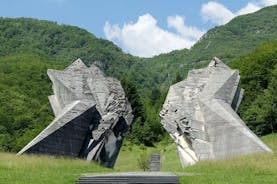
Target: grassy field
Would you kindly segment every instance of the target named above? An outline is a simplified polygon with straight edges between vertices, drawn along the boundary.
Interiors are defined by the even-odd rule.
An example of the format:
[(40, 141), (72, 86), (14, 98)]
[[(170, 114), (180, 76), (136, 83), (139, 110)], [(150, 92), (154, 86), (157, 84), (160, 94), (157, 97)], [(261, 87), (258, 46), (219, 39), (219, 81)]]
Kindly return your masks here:
[(118, 158), (116, 164), (114, 168), (117, 171), (123, 172), (126, 171), (143, 171), (141, 170), (138, 164), (138, 159), (141, 157), (145, 157), (150, 158), (151, 153), (159, 153), (161, 154), (162, 166), (162, 171), (169, 171), (176, 172), (183, 171), (183, 170), (180, 163), (175, 145), (172, 143), (160, 143), (154, 147), (148, 147), (126, 144), (126, 142), (123, 146)]
[(17, 156), (13, 154), (0, 153), (0, 184), (66, 184), (75, 183), (78, 179), (81, 173), (104, 172), (110, 172), (111, 170), (106, 169), (97, 165), (98, 164), (93, 164), (80, 160), (76, 160), (60, 158), (56, 158), (41, 156), (27, 156), (25, 155), (21, 156)]
[(178, 157), (175, 147), (172, 143), (161, 143), (152, 148), (141, 146), (135, 146), (125, 141), (115, 166), (114, 170), (102, 168), (96, 164), (92, 164), (85, 161), (76, 159), (76, 160), (61, 158), (57, 158), (41, 156), (29, 156), (25, 155), (21, 156), (17, 156), (13, 154), (5, 153), (0, 153), (0, 183), (11, 184), (64, 184), (75, 183), (81, 174), (86, 173), (116, 172), (131, 171), (141, 171), (137, 160), (141, 157), (148, 157), (152, 152), (161, 153), (162, 159), (162, 170), (174, 172), (180, 176), (180, 183), (191, 183), (196, 184), (201, 183), (210, 184), (224, 183), (229, 184), (246, 183), (277, 183), (277, 156), (275, 152), (277, 151), (277, 134), (273, 134), (262, 137), (262, 140), (271, 147), (274, 152), (273, 154), (263, 154), (239, 157), (234, 159), (218, 161), (201, 162), (193, 166), (182, 169)]
[(277, 147), (277, 134), (267, 135), (261, 138), (274, 152), (273, 154), (270, 153), (253, 155), (249, 156), (243, 156), (239, 158), (221, 161), (216, 161), (202, 162), (187, 168), (183, 171), (189, 173), (194, 173), (194, 176), (182, 176), (180, 180), (182, 184), (183, 183), (190, 183), (197, 184), (201, 183), (210, 184), (247, 184), (277, 184), (277, 153), (276, 155)]

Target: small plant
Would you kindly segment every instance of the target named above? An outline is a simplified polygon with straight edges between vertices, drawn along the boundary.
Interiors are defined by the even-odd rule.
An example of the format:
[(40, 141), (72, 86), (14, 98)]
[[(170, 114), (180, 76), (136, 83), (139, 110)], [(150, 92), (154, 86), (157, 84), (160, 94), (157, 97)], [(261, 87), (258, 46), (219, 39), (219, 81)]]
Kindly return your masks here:
[(146, 150), (146, 146), (142, 144), (139, 146), (139, 149), (144, 150)]
[(140, 154), (138, 159), (137, 160), (137, 161), (139, 168), (143, 170), (144, 171), (145, 171), (149, 169), (150, 155), (145, 151)]
[(126, 148), (130, 151), (132, 151), (132, 146), (131, 145)]

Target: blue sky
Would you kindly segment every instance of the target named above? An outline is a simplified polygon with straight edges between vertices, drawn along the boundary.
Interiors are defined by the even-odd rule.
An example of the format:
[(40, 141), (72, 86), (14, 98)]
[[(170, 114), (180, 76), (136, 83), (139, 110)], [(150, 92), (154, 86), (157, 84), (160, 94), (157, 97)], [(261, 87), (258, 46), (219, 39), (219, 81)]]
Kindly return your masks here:
[(238, 0), (234, 1), (226, 0), (217, 0), (215, 1), (203, 0), (110, 0), (17, 0), (0, 0), (0, 16), (5, 17), (30, 17), (55, 21), (59, 23), (78, 26), (85, 29), (99, 37), (109, 39), (119, 46), (125, 51), (137, 56), (150, 57), (162, 53), (169, 52), (176, 49), (189, 48), (209, 29), (217, 25), (221, 25), (226, 23), (235, 16), (252, 12), (269, 5), (277, 4), (277, 0)]

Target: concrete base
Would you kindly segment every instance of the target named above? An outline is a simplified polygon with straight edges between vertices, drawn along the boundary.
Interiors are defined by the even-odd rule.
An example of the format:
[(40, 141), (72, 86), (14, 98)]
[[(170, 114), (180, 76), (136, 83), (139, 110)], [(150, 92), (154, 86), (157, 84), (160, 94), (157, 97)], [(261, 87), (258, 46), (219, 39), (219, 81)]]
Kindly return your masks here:
[(81, 184), (178, 184), (179, 182), (178, 176), (171, 173), (157, 172), (128, 172), (126, 173), (119, 173), (99, 174), (88, 174), (81, 176), (78, 182), (76, 183)]

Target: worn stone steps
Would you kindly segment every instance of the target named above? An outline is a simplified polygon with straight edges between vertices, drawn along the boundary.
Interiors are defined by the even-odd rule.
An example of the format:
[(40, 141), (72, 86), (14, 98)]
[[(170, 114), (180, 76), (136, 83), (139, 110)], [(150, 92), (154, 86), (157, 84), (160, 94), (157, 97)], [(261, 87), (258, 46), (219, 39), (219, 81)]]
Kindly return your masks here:
[(160, 164), (161, 166), (160, 159), (160, 154), (154, 153), (150, 155), (152, 156), (151, 157), (149, 167), (149, 171), (153, 172), (154, 171), (160, 171)]
[(149, 173), (117, 173), (113, 174), (97, 175), (91, 175), (81, 176), (77, 184), (139, 184), (137, 183), (144, 184), (177, 184), (179, 183), (178, 178), (178, 176), (169, 173), (151, 172)]

